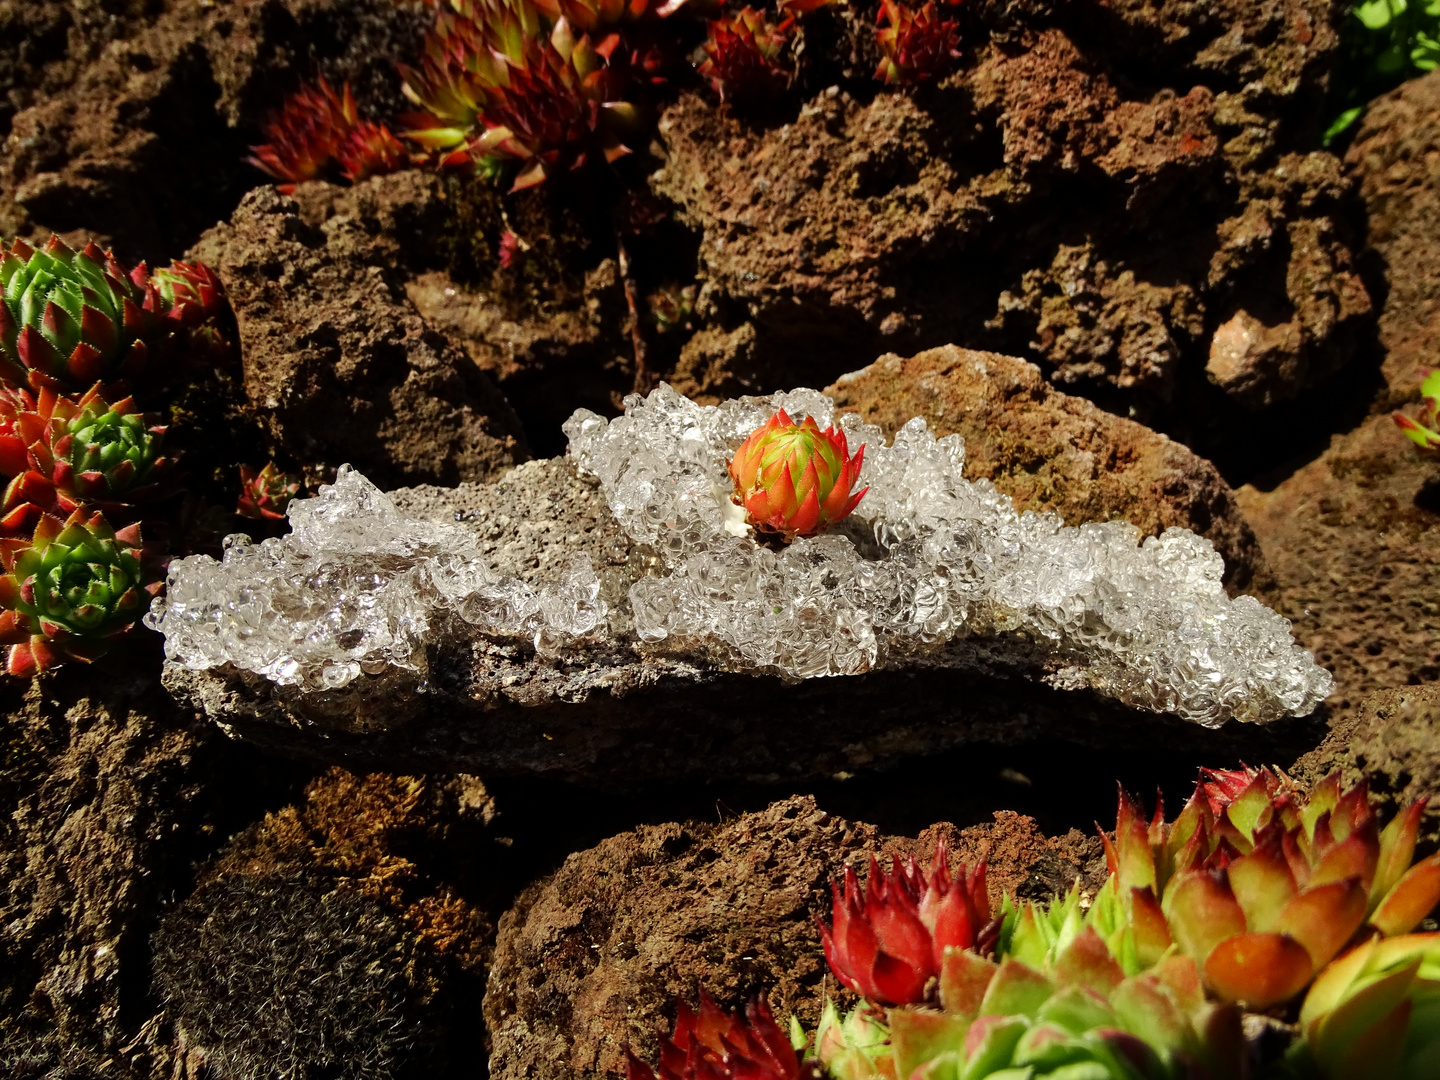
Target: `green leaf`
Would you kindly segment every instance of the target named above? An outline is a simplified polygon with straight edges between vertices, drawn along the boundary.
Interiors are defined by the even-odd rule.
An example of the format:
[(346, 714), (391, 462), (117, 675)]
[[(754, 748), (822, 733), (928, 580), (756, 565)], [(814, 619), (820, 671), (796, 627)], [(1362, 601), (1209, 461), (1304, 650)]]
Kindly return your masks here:
[(1368, 0), (1368, 2), (1358, 5), (1355, 10), (1356, 17), (1370, 30), (1381, 30), (1387, 27), (1394, 18), (1404, 13), (1406, 9), (1406, 0)]

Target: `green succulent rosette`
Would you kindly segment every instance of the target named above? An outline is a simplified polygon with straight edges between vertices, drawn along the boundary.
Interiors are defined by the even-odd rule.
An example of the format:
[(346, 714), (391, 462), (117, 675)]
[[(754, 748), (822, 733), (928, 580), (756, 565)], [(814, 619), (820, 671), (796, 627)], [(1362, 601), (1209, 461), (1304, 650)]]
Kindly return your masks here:
[(151, 350), (146, 340), (162, 330), (163, 304), (143, 263), (128, 272), (111, 253), (101, 251), (93, 242), (77, 253), (54, 236), (38, 250), (18, 239), (0, 258), (0, 350), (11, 367), (13, 382), (25, 382), (33, 371), (56, 381), (64, 388), (78, 391), (100, 380), (136, 376), (144, 370)]
[(82, 398), (71, 416), (52, 425), (53, 443), (33, 450), (41, 472), (48, 470), (57, 489), (73, 494), (79, 500), (96, 503), (132, 503), (153, 494), (158, 479), (171, 463), (163, 451), (164, 427), (152, 423), (127, 397), (111, 405), (95, 389)]
[(89, 661), (103, 653), (115, 637), (126, 632), (146, 609), (161, 583), (149, 580), (141, 560), (141, 537), (138, 523), (116, 531), (101, 512), (78, 509), (66, 520), (43, 514), (30, 537), (0, 540), (0, 610), (0, 642), (9, 646), (8, 670), (11, 675), (33, 675), (67, 658)]

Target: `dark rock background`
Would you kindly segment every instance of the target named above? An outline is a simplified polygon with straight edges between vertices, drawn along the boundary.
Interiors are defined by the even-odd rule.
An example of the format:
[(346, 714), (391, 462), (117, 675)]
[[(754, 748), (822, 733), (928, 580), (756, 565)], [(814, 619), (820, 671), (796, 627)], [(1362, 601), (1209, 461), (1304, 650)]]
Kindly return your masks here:
[[(0, 234), (96, 236), (129, 259), (193, 255), (217, 266), (235, 303), (242, 361), (217, 454), (273, 453), (317, 482), (347, 459), (387, 486), (491, 481), (509, 465), (562, 452), (559, 424), (576, 406), (614, 412), (623, 394), (663, 377), (700, 400), (829, 382), (847, 404), (890, 428), (916, 414), (967, 437), (972, 473), (1073, 522), (1124, 514), (1147, 531), (1186, 523), (1216, 540), (1235, 587), (1281, 609), (1339, 682), (1330, 708), (1288, 739), (1244, 745), (1229, 734), (1160, 749), (1138, 737), (1103, 750), (1045, 737), (895, 759), (882, 748), (830, 775), (682, 783), (632, 761), (630, 783), (604, 792), (565, 779), (466, 774), (456, 762), (407, 763), (235, 741), (160, 688), (158, 643), (144, 635), (99, 665), (0, 689), (0, 1070), (23, 1079), (614, 1075), (621, 1039), (647, 1048), (675, 999), (707, 986), (728, 1006), (764, 989), (778, 1008), (813, 1017), (822, 969), (812, 920), (844, 859), (891, 851), (926, 858), (943, 835), (955, 859), (991, 858), (993, 887), (1044, 896), (1098, 872), (1092, 823), (1113, 813), (1115, 781), (1182, 800), (1198, 766), (1275, 759), (1308, 783), (1337, 766), (1392, 806), (1440, 792), (1433, 683), (1440, 672), (1434, 580), (1440, 472), (1389, 423), (1440, 355), (1440, 74), (1415, 81), (1374, 103), (1347, 152), (1316, 150), (1339, 10), (1321, 0), (967, 1), (958, 74), (930, 88), (898, 94), (873, 84), (872, 4), (815, 20), (792, 92), (761, 113), (717, 109), (705, 93), (681, 93), (614, 181), (569, 178), (517, 196), (413, 170), (350, 188), (316, 182), (280, 197), (242, 159), (269, 111), (316, 72), (353, 85), (364, 111), (385, 119), (402, 107), (391, 62), (414, 53), (430, 15), (395, 0), (0, 0)], [(694, 285), (697, 303), (683, 325), (663, 332), (644, 315), (651, 291)], [(751, 686), (728, 687), (722, 705), (757, 722), (775, 707)], [(539, 558), (533, 535), (490, 522), (512, 558)], [(546, 686), (564, 678), (520, 652), (502, 659)], [(506, 228), (530, 245), (514, 268), (497, 265)], [(1424, 843), (1440, 844), (1433, 808)]]

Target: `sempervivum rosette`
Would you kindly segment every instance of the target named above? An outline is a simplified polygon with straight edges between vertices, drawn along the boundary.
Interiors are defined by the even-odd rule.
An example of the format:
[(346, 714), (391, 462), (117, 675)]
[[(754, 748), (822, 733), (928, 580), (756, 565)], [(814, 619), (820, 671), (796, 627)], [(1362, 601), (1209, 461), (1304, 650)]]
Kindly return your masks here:
[(18, 239), (0, 258), (0, 348), (11, 369), (10, 383), (24, 382), (36, 371), (72, 389), (82, 389), (103, 378), (132, 377), (144, 371), (150, 352), (147, 340), (160, 332), (163, 304), (143, 263), (128, 272), (110, 253), (101, 251), (93, 242), (77, 253), (54, 236), (39, 250)]
[(735, 487), (734, 502), (746, 508), (748, 522), (760, 531), (779, 534), (787, 543), (797, 537), (809, 537), (849, 515), (869, 488), (850, 494), (859, 478), (864, 458), (864, 445), (851, 457), (845, 434), (832, 426), (822, 431), (810, 416), (797, 426), (783, 408), (747, 438), (729, 463), (729, 472)]
[[(66, 514), (88, 504), (110, 511), (153, 497), (172, 461), (163, 454), (164, 428), (138, 411), (131, 397), (109, 402), (99, 383), (75, 401), (46, 386), (34, 395), (22, 390), (0, 394), (0, 469), (12, 477), (4, 508), (7, 515), (24, 501)], [(54, 492), (48, 497), (42, 489), (47, 482)]]
[(64, 521), (50, 514), (42, 515), (30, 536), (0, 539), (0, 609), (0, 643), (9, 646), (7, 668), (11, 675), (30, 676), (68, 658), (89, 661), (99, 656), (144, 613), (161, 583), (150, 580), (141, 563), (141, 537), (138, 523), (115, 531), (102, 513), (79, 510)]
[(271, 461), (258, 471), (250, 466), (240, 465), (241, 492), (237, 502), (236, 511), (237, 516), (259, 520), (284, 521), (286, 508), (299, 492), (301, 483), (300, 479), (284, 472)]

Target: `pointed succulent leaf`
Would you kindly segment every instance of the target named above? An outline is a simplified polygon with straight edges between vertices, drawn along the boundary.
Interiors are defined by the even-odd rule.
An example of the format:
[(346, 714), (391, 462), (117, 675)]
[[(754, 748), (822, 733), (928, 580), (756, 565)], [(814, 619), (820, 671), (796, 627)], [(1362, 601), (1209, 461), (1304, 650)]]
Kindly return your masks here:
[(997, 964), (967, 949), (949, 948), (945, 954), (940, 979), (940, 1000), (946, 1012), (969, 1019), (979, 1015), (984, 996), (998, 968)]
[(1081, 986), (1103, 995), (1108, 993), (1124, 979), (1124, 973), (1095, 929), (1087, 925), (1058, 956), (1050, 970), (1050, 978), (1059, 986)]
[(1397, 814), (1380, 834), (1377, 864), (1368, 899), (1368, 906), (1372, 912), (1405, 874), (1412, 864), (1421, 819), (1429, 800), (1420, 799)]
[(1105, 996), (1078, 985), (1072, 985), (1059, 990), (1038, 1009), (1038, 1020), (1055, 1024), (1064, 1030), (1073, 1034), (1079, 1034), (1094, 1028), (1114, 1026), (1118, 1020), (1112, 1001)]
[[(1347, 821), (1344, 838), (1335, 837), (1335, 843), (1323, 847), (1317, 844), (1314, 866), (1307, 885), (1319, 885), (1351, 878), (1359, 879), (1367, 894), (1374, 878), (1379, 856), (1378, 828), (1373, 816), (1352, 827)], [(1328, 823), (1333, 826), (1338, 820), (1332, 817)]]
[(1030, 1026), (1024, 1016), (1002, 1015), (983, 1015), (971, 1024), (965, 1043), (965, 1080), (993, 1077), (1012, 1062), (1015, 1048)]
[(1370, 922), (1386, 936), (1391, 937), (1409, 933), (1440, 903), (1440, 852), (1412, 866), (1384, 897), (1371, 915)]
[(1034, 1017), (1054, 989), (1053, 984), (1039, 971), (1008, 956), (1002, 961), (981, 1003), (980, 1013), (982, 1017), (996, 1015), (1016, 1015)]
[(921, 1065), (943, 1054), (963, 1052), (966, 1036), (970, 1026), (968, 1019), (947, 1013), (916, 1007), (893, 1009), (890, 1014), (890, 1029), (895, 1075), (908, 1077)]
[(1392, 1023), (1397, 1011), (1404, 1009), (1421, 965), (1421, 958), (1417, 956), (1388, 970), (1379, 972), (1348, 993), (1325, 1012), (1307, 1016), (1312, 1011), (1313, 992), (1302, 1008), (1301, 1024), (1312, 1054), (1318, 1061), (1338, 1061), (1369, 1032)]
[(1349, 940), (1364, 921), (1365, 891), (1358, 878), (1350, 879), (1309, 888), (1291, 900), (1274, 924), (1275, 932), (1288, 935), (1299, 941), (1308, 951), (1316, 972), (1332, 959)]
[(1253, 931), (1270, 931), (1297, 892), (1294, 876), (1284, 855), (1281, 827), (1276, 823), (1263, 830), (1257, 837), (1253, 850), (1231, 862), (1227, 870), (1230, 886), (1245, 915), (1247, 927)]
[(1203, 871), (1184, 873), (1173, 880), (1162, 902), (1174, 940), (1186, 954), (1203, 963), (1214, 947), (1224, 940), (1246, 932), (1246, 924), (1243, 910), (1236, 900), (1224, 875)]

